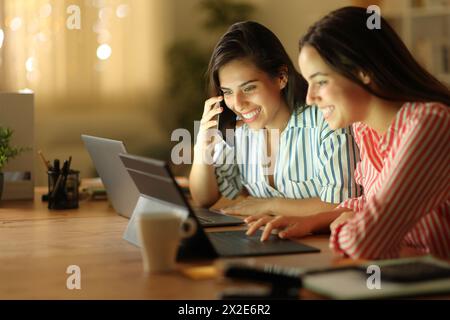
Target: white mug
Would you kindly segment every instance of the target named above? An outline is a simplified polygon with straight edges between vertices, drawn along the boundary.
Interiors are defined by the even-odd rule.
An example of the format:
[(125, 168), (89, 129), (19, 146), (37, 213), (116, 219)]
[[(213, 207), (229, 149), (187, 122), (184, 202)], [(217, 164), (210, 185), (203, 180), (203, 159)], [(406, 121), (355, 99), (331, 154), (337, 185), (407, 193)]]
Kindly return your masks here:
[(173, 270), (175, 266), (178, 246), (181, 239), (192, 236), (196, 231), (197, 226), (195, 221), (191, 218), (183, 219), (180, 215), (173, 212), (149, 212), (140, 214), (137, 220), (138, 230), (138, 234), (141, 246), (141, 253), (143, 259), (144, 271), (149, 273), (166, 272)]

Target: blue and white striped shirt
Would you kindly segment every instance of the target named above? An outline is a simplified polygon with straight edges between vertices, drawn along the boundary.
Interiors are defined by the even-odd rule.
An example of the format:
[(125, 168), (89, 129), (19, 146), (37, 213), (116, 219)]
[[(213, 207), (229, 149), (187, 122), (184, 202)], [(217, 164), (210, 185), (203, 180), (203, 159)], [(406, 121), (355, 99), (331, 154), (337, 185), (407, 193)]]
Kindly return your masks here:
[(220, 192), (227, 198), (235, 198), (245, 187), (251, 196), (261, 198), (279, 197), (292, 199), (319, 198), (324, 202), (333, 203), (339, 203), (348, 198), (358, 197), (361, 193), (361, 187), (354, 182), (354, 170), (359, 159), (359, 153), (351, 132), (351, 128), (339, 129), (334, 131), (330, 129), (321, 112), (314, 106), (309, 106), (304, 109), (299, 107), (293, 112), (286, 127), (279, 135), (279, 144), (273, 171), (274, 189), (269, 183), (263, 163), (267, 161), (266, 155), (265, 130), (251, 130), (246, 123), (237, 128), (235, 134), (235, 147), (231, 147), (223, 141), (215, 146), (214, 158), (215, 172)]

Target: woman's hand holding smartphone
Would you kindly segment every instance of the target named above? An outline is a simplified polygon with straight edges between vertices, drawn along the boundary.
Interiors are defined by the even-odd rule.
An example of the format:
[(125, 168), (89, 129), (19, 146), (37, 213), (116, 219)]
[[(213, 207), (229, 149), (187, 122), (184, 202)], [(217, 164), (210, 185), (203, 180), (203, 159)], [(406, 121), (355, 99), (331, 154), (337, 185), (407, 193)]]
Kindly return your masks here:
[(220, 103), (224, 100), (222, 96), (212, 97), (205, 102), (203, 114), (200, 123), (199, 131), (197, 137), (197, 141), (195, 147), (198, 151), (204, 151), (214, 146), (215, 143), (217, 143), (218, 139), (214, 137), (214, 133), (208, 130), (213, 129), (218, 129), (219, 116), (224, 110)]
[(196, 143), (194, 147), (194, 161), (192, 166), (189, 180), (191, 194), (194, 201), (199, 205), (204, 207), (208, 207), (214, 204), (220, 197), (220, 193), (218, 187), (213, 165), (214, 147), (216, 143), (220, 140), (215, 137), (218, 134), (216, 129), (218, 124), (218, 115), (222, 113), (224, 109), (219, 105), (223, 100), (223, 96), (215, 96), (205, 101), (203, 114), (201, 119), (198, 131)]

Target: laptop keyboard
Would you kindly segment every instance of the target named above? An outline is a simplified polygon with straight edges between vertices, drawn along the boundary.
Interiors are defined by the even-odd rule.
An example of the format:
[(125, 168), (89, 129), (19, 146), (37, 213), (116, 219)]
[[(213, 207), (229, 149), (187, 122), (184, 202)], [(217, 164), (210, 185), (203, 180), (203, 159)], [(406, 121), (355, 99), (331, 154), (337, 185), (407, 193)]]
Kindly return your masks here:
[(285, 254), (296, 253), (319, 252), (320, 250), (303, 244), (288, 240), (281, 239), (274, 235), (270, 236), (269, 240), (262, 242), (260, 240), (262, 231), (257, 231), (253, 236), (246, 236), (246, 230), (238, 230), (236, 231), (212, 232), (207, 234), (214, 247), (220, 256), (257, 256), (262, 255)]
[(241, 233), (235, 232), (215, 232), (213, 238), (214, 236), (214, 242), (218, 244), (220, 243), (221, 248), (223, 246), (227, 247), (234, 244), (238, 243), (240, 244), (244, 244), (247, 246), (255, 246), (259, 247), (261, 246), (260, 235), (258, 232), (257, 235), (243, 237)]

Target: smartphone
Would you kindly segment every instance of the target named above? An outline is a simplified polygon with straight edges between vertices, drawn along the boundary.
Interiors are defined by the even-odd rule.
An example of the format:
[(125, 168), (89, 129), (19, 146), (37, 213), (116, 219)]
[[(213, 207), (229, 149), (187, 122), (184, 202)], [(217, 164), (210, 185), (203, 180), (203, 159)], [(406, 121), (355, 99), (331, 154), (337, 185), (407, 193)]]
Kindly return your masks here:
[(227, 137), (226, 133), (227, 129), (232, 129), (234, 133), (234, 131), (236, 127), (236, 115), (232, 110), (228, 108), (223, 100), (219, 103), (223, 110), (222, 113), (221, 113), (217, 115), (217, 119), (218, 123), (217, 128), (221, 133), (223, 138), (226, 142), (229, 145), (233, 147), (234, 145), (234, 135), (227, 138)]

